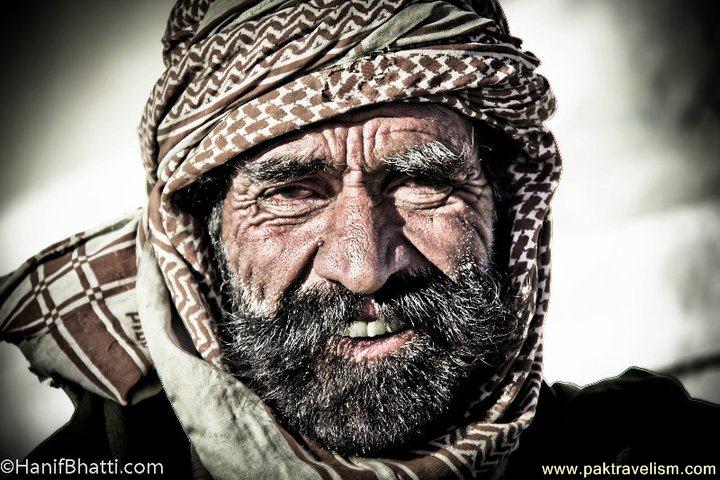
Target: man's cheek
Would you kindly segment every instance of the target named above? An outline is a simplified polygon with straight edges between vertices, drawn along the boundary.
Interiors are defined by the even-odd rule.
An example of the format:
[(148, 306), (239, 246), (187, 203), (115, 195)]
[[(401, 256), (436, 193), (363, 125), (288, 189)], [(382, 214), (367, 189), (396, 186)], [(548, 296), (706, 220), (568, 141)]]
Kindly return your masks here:
[(492, 247), (492, 212), (479, 212), (462, 207), (455, 209), (449, 209), (443, 212), (422, 212), (406, 213), (403, 233), (409, 242), (426, 258), (443, 272), (451, 278), (455, 278), (457, 271), (469, 260), (476, 261), (485, 264), (489, 259), (489, 253)]
[(264, 302), (269, 308), (273, 308), (281, 296), (291, 284), (302, 276), (317, 247), (318, 234), (315, 230), (304, 225), (263, 225), (259, 226), (247, 225), (237, 230), (237, 235), (227, 241), (235, 243), (228, 246), (228, 251), (235, 250), (234, 260), (230, 259), (240, 279), (256, 295), (256, 299)]

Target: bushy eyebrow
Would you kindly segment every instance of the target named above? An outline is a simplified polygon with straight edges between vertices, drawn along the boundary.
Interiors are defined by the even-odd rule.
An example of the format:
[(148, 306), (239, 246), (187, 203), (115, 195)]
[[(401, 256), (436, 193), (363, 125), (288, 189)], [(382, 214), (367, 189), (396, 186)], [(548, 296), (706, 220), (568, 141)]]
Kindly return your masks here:
[(385, 157), (382, 162), (388, 170), (414, 177), (419, 177), (430, 180), (447, 180), (466, 172), (479, 161), (473, 149), (469, 144), (463, 143), (461, 151), (456, 152), (444, 143), (439, 141), (435, 141), (409, 147), (401, 152)]
[(246, 163), (241, 167), (240, 171), (252, 181), (265, 183), (278, 182), (285, 182), (310, 176), (326, 170), (334, 169), (325, 156), (313, 155), (305, 156), (293, 154), (281, 154), (277, 155), (272, 155)]
[[(432, 180), (449, 180), (465, 172), (479, 161), (470, 144), (463, 143), (460, 152), (456, 152), (443, 142), (436, 141), (408, 147), (400, 152), (381, 158), (381, 165), (385, 171)], [(240, 172), (252, 181), (262, 183), (286, 182), (311, 176), (324, 171), (330, 171), (338, 169), (322, 154), (303, 155), (291, 153), (272, 155), (245, 163), (240, 168)]]

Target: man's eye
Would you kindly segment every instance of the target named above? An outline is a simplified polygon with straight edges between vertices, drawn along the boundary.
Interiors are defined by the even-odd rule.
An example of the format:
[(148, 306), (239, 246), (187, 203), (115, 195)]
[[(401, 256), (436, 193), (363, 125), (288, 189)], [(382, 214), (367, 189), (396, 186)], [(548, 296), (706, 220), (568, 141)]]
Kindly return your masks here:
[(267, 201), (274, 202), (289, 202), (307, 200), (320, 197), (314, 190), (303, 186), (281, 186), (283, 187), (278, 187), (267, 190), (261, 197)]
[(410, 178), (405, 180), (401, 186), (405, 186), (411, 188), (419, 188), (438, 189), (442, 189), (448, 187), (447, 183), (440, 181), (436, 179), (420, 178)]
[(393, 196), (398, 204), (411, 207), (426, 208), (433, 208), (441, 205), (448, 197), (452, 193), (453, 187), (448, 183), (436, 179), (416, 178), (407, 178), (395, 184), (391, 190)]
[(327, 192), (322, 185), (318, 185), (314, 182), (304, 182), (300, 183), (288, 184), (267, 188), (258, 198), (258, 205), (267, 212), (278, 217), (295, 217), (304, 215), (314, 211), (326, 204), (328, 197)]
[(394, 184), (391, 189), (395, 191), (401, 190), (405, 192), (412, 191), (419, 194), (432, 194), (438, 192), (446, 192), (452, 190), (452, 186), (449, 181), (444, 181), (439, 179), (416, 177), (408, 177)]

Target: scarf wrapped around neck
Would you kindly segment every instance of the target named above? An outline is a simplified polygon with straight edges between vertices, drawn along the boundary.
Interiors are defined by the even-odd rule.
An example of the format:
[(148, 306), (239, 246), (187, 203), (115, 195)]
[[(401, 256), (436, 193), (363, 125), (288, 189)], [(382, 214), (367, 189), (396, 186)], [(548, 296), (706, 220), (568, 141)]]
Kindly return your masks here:
[[(554, 140), (543, 124), (556, 107), (548, 82), (534, 71), (540, 62), (509, 34), (504, 15), (495, 0), (215, 0), (180, 0), (172, 10), (163, 42), (166, 71), (156, 83), (145, 108), (139, 131), (150, 199), (144, 209), (109, 226), (75, 235), (37, 254), (4, 281), (0, 294), (2, 339), (19, 344), (38, 376), (54, 378), (60, 385), (75, 384), (125, 405), (159, 392), (149, 373), (155, 369), (200, 459), (213, 478), (470, 478), (501, 475), (503, 462), (517, 446), (522, 431), (532, 422), (541, 385), (542, 327), (549, 297), (549, 203), (560, 176), (561, 160)], [(391, 102), (429, 102), (441, 104), (504, 133), (516, 142), (519, 154), (507, 164), (510, 229), (507, 266), (514, 289), (527, 302), (522, 343), (513, 357), (477, 390), (476, 399), (465, 414), (466, 424), (450, 426), (447, 433), (392, 458), (345, 458), (302, 443), (286, 431), (254, 394), (225, 371), (213, 325), (221, 309), (217, 275), (212, 264), (205, 224), (176, 203), (176, 194), (200, 181), (208, 172), (258, 145), (289, 132), (364, 107)], [(150, 258), (150, 281), (137, 276), (137, 262)], [(155, 315), (143, 314), (142, 298), (163, 307)], [(169, 291), (169, 302), (161, 293), (147, 300), (148, 288)], [(182, 348), (173, 330), (189, 335)], [(205, 423), (221, 424), (210, 433)], [(253, 398), (252, 407), (240, 400)], [(171, 312), (178, 325), (171, 327)]]

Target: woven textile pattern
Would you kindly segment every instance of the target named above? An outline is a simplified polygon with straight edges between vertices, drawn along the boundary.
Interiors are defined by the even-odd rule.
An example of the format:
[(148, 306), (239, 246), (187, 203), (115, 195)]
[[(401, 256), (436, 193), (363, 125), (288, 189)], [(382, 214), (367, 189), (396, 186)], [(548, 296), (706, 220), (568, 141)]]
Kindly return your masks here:
[[(549, 295), (550, 235), (549, 203), (559, 180), (561, 163), (555, 140), (542, 124), (554, 112), (555, 102), (546, 79), (534, 72), (540, 62), (510, 35), (502, 11), (496, 1), (326, 0), (298, 1), (288, 0), (240, 1), (180, 0), (173, 9), (162, 44), (166, 70), (151, 92), (139, 129), (150, 201), (142, 213), (130, 215), (113, 226), (75, 236), (35, 256), (5, 281), (0, 297), (3, 339), (20, 344), (39, 375), (68, 380), (123, 404), (133, 401), (134, 389), (152, 367), (132, 301), (136, 257), (147, 240), (151, 241), (175, 308), (200, 356), (222, 370), (222, 359), (213, 327), (220, 303), (203, 223), (177, 206), (176, 193), (189, 187), (208, 172), (256, 146), (294, 130), (366, 106), (390, 102), (434, 102), (502, 131), (516, 141), (520, 154), (509, 164), (511, 224), (508, 267), (516, 291), (529, 301), (522, 344), (514, 357), (477, 391), (477, 399), (466, 414), (467, 424), (450, 427), (446, 434), (398, 458), (361, 462), (322, 453), (312, 464), (322, 478), (378, 478), (391, 474), (399, 478), (473, 478), (492, 473), (517, 446), (519, 436), (532, 420), (541, 383), (542, 329)], [(54, 349), (58, 353), (48, 360), (39, 353)]]

